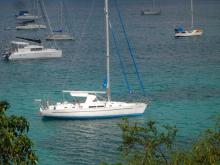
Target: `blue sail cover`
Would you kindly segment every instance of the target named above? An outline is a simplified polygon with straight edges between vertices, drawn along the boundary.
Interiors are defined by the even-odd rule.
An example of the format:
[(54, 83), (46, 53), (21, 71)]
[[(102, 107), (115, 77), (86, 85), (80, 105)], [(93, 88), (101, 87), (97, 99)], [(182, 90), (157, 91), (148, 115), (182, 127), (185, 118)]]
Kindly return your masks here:
[(60, 33), (64, 31), (61, 29), (59, 30), (53, 30), (53, 32), (60, 32)]
[(15, 16), (22, 16), (29, 13), (28, 11), (19, 11), (19, 14)]
[(184, 28), (180, 26), (177, 28), (175, 28), (175, 32), (178, 33), (183, 33), (184, 32)]

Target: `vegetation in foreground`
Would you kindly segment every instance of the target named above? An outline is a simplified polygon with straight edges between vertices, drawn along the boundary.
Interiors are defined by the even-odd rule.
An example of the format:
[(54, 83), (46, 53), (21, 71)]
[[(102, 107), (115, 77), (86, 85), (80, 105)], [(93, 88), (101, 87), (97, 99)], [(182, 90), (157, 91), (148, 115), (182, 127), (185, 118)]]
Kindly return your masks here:
[[(211, 129), (206, 130), (203, 134), (192, 146), (190, 150), (182, 150), (180, 151), (175, 148), (174, 144), (177, 131), (176, 127), (172, 127), (167, 125), (160, 127), (158, 127), (156, 122), (150, 121), (143, 125), (137, 124), (139, 123), (130, 124), (127, 119), (123, 119), (123, 122), (119, 126), (122, 131), (122, 138), (123, 140), (120, 149), (124, 156), (123, 163), (118, 163), (114, 165), (120, 165), (124, 164), (129, 165), (220, 165), (220, 116), (218, 116), (215, 127)], [(29, 124), (25, 118), (12, 115), (7, 117), (6, 112), (10, 105), (4, 101), (0, 101), (0, 165), (4, 165), (15, 164), (15, 165), (36, 164), (38, 159), (33, 149), (33, 143), (27, 135), (29, 128)], [(101, 164), (107, 164), (106, 162)]]
[(0, 101), (0, 165), (22, 165), (37, 164), (37, 157), (33, 149), (33, 143), (29, 137), (28, 138), (27, 134), (29, 130), (29, 124), (25, 118), (16, 116), (15, 115), (9, 116), (6, 115), (6, 111), (7, 111), (9, 107), (8, 103), (4, 101)]
[[(174, 144), (177, 131), (176, 127), (172, 127), (167, 125), (160, 127), (158, 127), (156, 123), (152, 121), (147, 122), (144, 126), (137, 123), (131, 125), (128, 120), (124, 119), (122, 124), (119, 125), (122, 131), (122, 137), (123, 141), (120, 147), (120, 150), (124, 156), (123, 163), (117, 163), (114, 165), (120, 165), (124, 164), (129, 165), (220, 165), (220, 117), (217, 118), (215, 127), (211, 129), (206, 130), (202, 135), (192, 146), (189, 150), (183, 150), (179, 151)], [(107, 163), (102, 163), (103, 165), (107, 165)]]

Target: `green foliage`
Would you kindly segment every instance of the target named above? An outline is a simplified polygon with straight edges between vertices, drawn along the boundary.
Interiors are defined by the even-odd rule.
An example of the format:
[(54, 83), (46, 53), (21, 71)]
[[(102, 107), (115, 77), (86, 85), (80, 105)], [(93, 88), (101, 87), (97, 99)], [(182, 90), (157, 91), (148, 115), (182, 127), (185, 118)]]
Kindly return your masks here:
[(145, 124), (144, 126), (139, 126), (136, 122), (134, 125), (130, 125), (128, 120), (124, 119), (122, 124), (119, 125), (123, 132), (122, 139), (123, 137), (123, 142), (120, 148), (121, 150), (128, 159), (127, 164), (133, 164), (131, 165), (140, 164), (167, 164), (168, 162), (168, 155), (170, 152), (171, 147), (172, 149), (172, 144), (176, 135), (177, 129), (174, 127), (167, 126), (162, 126), (161, 130), (159, 131), (154, 121), (150, 121)]
[(214, 129), (210, 129), (206, 130), (202, 137), (192, 145), (192, 149), (189, 151), (181, 152), (179, 151), (174, 153), (173, 160), (172, 158), (172, 163), (173, 165), (186, 164), (205, 165), (219, 165), (220, 163), (220, 127), (219, 123), (220, 120), (218, 119), (217, 123), (216, 121), (216, 126)]
[(37, 164), (37, 157), (34, 152), (32, 148), (33, 146), (33, 142), (28, 138), (27, 134), (29, 130), (29, 124), (25, 118), (12, 115), (13, 116), (7, 116), (5, 113), (9, 107), (8, 103), (4, 101), (0, 101), (0, 165), (3, 164), (9, 165), (10, 164), (20, 165), (21, 163), (22, 165), (29, 164)]
[[(182, 150), (180, 151), (173, 147), (173, 145), (177, 131), (176, 127), (167, 126), (158, 127), (156, 123), (152, 121), (147, 122), (145, 125), (139, 125), (136, 123), (131, 125), (127, 119), (124, 119), (122, 124), (119, 125), (122, 131), (122, 137), (123, 141), (120, 149), (126, 158), (123, 163), (119, 163), (114, 165), (120, 165), (124, 164), (129, 165), (220, 165), (220, 118), (218, 115), (215, 128), (206, 130), (201, 137), (193, 144), (192, 143), (192, 148), (187, 151)], [(105, 162), (103, 165), (107, 165)]]

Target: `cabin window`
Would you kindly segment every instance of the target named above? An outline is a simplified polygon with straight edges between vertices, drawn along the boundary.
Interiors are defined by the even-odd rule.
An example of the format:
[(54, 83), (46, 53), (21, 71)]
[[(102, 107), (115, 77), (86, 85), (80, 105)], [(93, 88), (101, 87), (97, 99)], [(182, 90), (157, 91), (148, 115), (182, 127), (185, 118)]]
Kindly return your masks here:
[(89, 108), (96, 108), (96, 106), (89, 106)]
[(96, 106), (99, 107), (105, 107), (103, 106)]
[(31, 51), (41, 51), (43, 49), (41, 48), (31, 48)]

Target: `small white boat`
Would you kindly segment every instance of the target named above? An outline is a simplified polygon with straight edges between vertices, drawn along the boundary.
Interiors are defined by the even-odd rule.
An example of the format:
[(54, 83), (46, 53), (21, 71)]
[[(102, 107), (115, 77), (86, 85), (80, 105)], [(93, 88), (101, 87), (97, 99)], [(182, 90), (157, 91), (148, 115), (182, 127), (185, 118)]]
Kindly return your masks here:
[(155, 1), (156, 0), (152, 0), (152, 8), (150, 9), (144, 10), (142, 11), (142, 15), (160, 15), (161, 13), (161, 9), (160, 8), (156, 8)]
[(154, 9), (152, 10), (146, 10), (142, 11), (142, 14), (145, 15), (160, 15), (161, 14), (161, 10), (159, 9)]
[(34, 20), (39, 19), (39, 16), (33, 15), (28, 12), (30, 11), (20, 11), (18, 15), (16, 15), (16, 19), (21, 20)]
[[(63, 91), (64, 93), (68, 93), (75, 98), (83, 98), (85, 101), (80, 102), (75, 100), (70, 102), (66, 101), (62, 102), (58, 102), (54, 104), (50, 104), (47, 100), (45, 104), (40, 99), (40, 113), (42, 117), (57, 118), (85, 119), (111, 118), (116, 117), (129, 116), (133, 116), (142, 115), (147, 107), (147, 103), (142, 103), (136, 102), (132, 103), (112, 101), (111, 99), (110, 84), (110, 65), (109, 42), (109, 31), (108, 0), (105, 0), (105, 6), (104, 10), (105, 15), (106, 35), (106, 64), (107, 76), (106, 74), (107, 79), (105, 85), (107, 91)], [(106, 93), (106, 97), (100, 96)]]
[(198, 29), (194, 29), (194, 22), (193, 7), (193, 0), (191, 0), (191, 27), (190, 29), (192, 30), (185, 30), (181, 27), (176, 28), (174, 29), (175, 33), (175, 37), (188, 37), (195, 36), (199, 36), (203, 34), (203, 30), (196, 28)]
[(69, 35), (71, 34), (65, 33), (54, 33), (52, 34), (47, 36), (46, 40), (74, 40), (73, 36)]
[(17, 16), (16, 19), (21, 20), (35, 20), (40, 18), (37, 16), (32, 15), (28, 14), (28, 15)]
[(51, 34), (47, 36), (46, 40), (74, 40), (73, 35), (69, 33), (64, 30), (63, 11), (63, 2), (62, 4), (60, 0), (60, 18), (59, 16), (60, 22), (60, 29), (56, 30), (52, 30), (51, 28)]
[(33, 59), (50, 58), (57, 58), (62, 57), (62, 50), (55, 49), (51, 48), (45, 48), (41, 45), (34, 45), (27, 42), (12, 41), (11, 44), (10, 49), (5, 53), (3, 55), (6, 59), (11, 60), (16, 60)]
[(21, 24), (16, 26), (16, 29), (19, 30), (26, 30), (41, 29), (45, 29), (46, 27), (46, 25), (44, 25), (33, 23), (30, 23), (26, 24)]
[(196, 29), (191, 31), (185, 30), (180, 30), (180, 28), (174, 30), (177, 31), (175, 33), (175, 37), (187, 37), (194, 36), (198, 36), (202, 35), (203, 31), (200, 29)]

